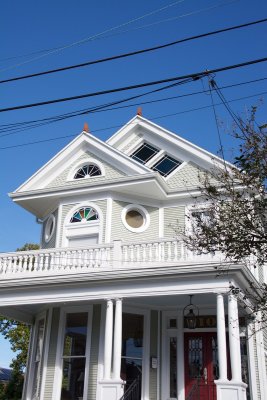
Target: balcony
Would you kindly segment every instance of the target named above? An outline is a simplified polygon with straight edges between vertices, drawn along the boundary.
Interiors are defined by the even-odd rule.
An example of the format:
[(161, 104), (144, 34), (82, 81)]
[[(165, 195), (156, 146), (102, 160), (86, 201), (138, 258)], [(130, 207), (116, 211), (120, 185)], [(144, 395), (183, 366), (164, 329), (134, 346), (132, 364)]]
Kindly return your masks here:
[[(213, 255), (209, 254), (195, 254), (187, 250), (181, 240), (160, 239), (155, 241), (128, 243), (117, 241), (108, 244), (87, 246), (86, 248), (53, 248), (19, 252), (5, 253), (0, 254), (0, 280), (4, 280), (35, 277), (60, 275), (107, 270), (124, 269), (138, 267), (144, 268), (182, 264), (211, 263), (219, 263), (222, 259), (221, 255), (217, 254)], [(257, 278), (255, 269), (251, 269), (252, 274)]]

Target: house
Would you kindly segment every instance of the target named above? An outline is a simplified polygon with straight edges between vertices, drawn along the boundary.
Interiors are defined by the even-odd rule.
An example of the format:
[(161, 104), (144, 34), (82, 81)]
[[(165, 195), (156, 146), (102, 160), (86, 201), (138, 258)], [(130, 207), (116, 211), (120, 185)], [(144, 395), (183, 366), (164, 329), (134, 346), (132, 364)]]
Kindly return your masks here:
[(1, 314), (32, 324), (31, 343), (23, 397), (24, 400), (127, 400), (187, 400), (192, 399), (224, 400), (267, 399), (266, 362), (267, 336), (260, 330), (253, 334), (254, 322), (246, 317), (252, 305), (236, 291), (231, 291), (229, 287), (246, 288), (250, 282), (266, 281), (266, 272), (238, 264), (225, 263), (228, 273), (217, 276), (217, 268), (225, 265), (219, 254), (195, 254), (187, 250), (177, 232), (190, 228), (190, 219), (195, 199), (199, 194), (199, 174), (210, 171), (215, 158), (218, 165), (222, 165), (221, 159), (146, 119), (137, 115), (104, 143), (85, 130), (30, 178), (10, 195), (12, 200), (35, 215), (42, 227), (41, 250), (0, 254), (0, 300)]
[(11, 379), (12, 373), (12, 369), (8, 368), (6, 368), (0, 367), (0, 384), (6, 385)]

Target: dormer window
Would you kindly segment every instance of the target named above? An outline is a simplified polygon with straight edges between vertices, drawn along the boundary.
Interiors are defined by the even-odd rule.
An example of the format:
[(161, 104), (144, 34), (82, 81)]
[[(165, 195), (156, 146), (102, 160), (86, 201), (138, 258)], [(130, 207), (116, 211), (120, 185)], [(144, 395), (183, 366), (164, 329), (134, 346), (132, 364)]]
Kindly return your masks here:
[(142, 164), (146, 164), (151, 158), (159, 152), (159, 150), (152, 146), (147, 143), (143, 143), (131, 156), (132, 158)]
[(74, 179), (82, 179), (101, 175), (101, 171), (99, 167), (97, 165), (93, 164), (86, 164), (77, 170), (77, 171), (74, 176)]
[(83, 207), (74, 213), (70, 220), (70, 223), (76, 223), (92, 221), (100, 219), (99, 218), (99, 216), (97, 212), (94, 208), (90, 207)]
[(167, 155), (166, 155), (158, 161), (152, 168), (155, 171), (159, 172), (162, 176), (166, 177), (180, 165), (182, 164), (181, 162)]

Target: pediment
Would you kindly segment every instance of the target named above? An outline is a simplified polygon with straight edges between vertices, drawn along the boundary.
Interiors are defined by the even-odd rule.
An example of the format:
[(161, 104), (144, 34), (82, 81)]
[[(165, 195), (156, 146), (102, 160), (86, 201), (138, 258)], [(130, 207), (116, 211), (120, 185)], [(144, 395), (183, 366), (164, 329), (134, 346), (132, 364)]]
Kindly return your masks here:
[[(104, 180), (109, 181), (113, 181), (122, 177), (134, 176), (151, 172), (148, 168), (131, 159), (120, 151), (86, 132), (82, 133), (58, 153), (13, 193), (20, 193), (43, 189), (49, 189), (61, 187), (90, 185), (96, 182), (100, 182)], [(91, 176), (87, 179), (74, 179), (75, 171), (89, 163), (97, 164), (101, 171), (101, 176)]]

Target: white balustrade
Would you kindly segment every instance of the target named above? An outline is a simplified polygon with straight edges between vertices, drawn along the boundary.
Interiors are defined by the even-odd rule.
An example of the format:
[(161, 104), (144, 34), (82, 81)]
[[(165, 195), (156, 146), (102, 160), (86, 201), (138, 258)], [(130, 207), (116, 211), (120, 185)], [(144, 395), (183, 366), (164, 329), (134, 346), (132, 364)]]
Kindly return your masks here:
[[(118, 240), (110, 244), (98, 245), (93, 245), (86, 248), (53, 248), (11, 253), (0, 253), (0, 279), (4, 278), (13, 279), (14, 275), (22, 277), (41, 275), (47, 275), (94, 271), (105, 268), (115, 268), (139, 267), (162, 266), (179, 262), (216, 262), (221, 261), (220, 255), (198, 254), (190, 252), (185, 248), (181, 240), (171, 239), (158, 239), (160, 240), (125, 243)], [(249, 268), (257, 279), (255, 268)]]

